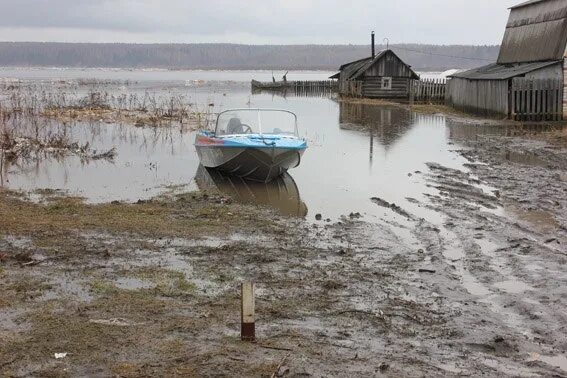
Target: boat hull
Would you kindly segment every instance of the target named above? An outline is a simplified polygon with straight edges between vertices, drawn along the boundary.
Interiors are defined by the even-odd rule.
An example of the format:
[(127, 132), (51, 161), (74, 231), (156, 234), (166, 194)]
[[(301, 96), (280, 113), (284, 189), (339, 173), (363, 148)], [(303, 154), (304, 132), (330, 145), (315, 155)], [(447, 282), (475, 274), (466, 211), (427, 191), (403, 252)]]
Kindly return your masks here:
[(256, 81), (257, 80), (252, 80), (251, 85), (252, 89), (257, 89), (278, 90), (283, 90), (294, 87), (294, 82), (282, 82), (284, 81), (276, 82), (268, 82), (268, 83)]
[(196, 145), (196, 149), (202, 165), (207, 168), (217, 169), (222, 172), (239, 177), (262, 182), (268, 182), (300, 164), (301, 158), (304, 150), (280, 148), (229, 147)]

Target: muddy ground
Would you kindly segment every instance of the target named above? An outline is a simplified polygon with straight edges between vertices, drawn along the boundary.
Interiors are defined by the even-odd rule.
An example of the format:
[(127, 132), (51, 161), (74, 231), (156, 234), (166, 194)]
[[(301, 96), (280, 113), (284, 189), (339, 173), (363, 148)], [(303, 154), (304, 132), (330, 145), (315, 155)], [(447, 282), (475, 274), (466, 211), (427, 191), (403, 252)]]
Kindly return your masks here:
[[(348, 376), (567, 376), (567, 149), (544, 139), (492, 136), (466, 142), (470, 147), (459, 152), (470, 161), (465, 172), (430, 163), (427, 171), (410, 173), (424, 176), (436, 193), (420, 205), (438, 215), (437, 221), (424, 220), (380, 198), (368, 199), (368, 206), (383, 206), (392, 209), (392, 219), (373, 224), (353, 214), (336, 223), (282, 217), (266, 209), (232, 203), (231, 199), (215, 193), (167, 194), (147, 202), (91, 205), (57, 192), (41, 191), (42, 203), (27, 201), (27, 194), (0, 190), (0, 374), (4, 376)], [(239, 340), (240, 320), (239, 283), (247, 279), (257, 283), (257, 343), (246, 343)]]

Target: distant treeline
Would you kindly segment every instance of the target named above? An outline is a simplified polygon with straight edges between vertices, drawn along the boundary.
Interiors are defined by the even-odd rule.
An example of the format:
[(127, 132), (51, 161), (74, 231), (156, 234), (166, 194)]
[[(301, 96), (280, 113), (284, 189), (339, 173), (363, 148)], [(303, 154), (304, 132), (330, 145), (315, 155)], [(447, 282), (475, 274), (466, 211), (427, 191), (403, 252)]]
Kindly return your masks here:
[[(283, 70), (314, 69), (335, 70), (343, 63), (370, 56), (370, 47), (358, 45), (250, 45), (228, 44), (149, 44), (71, 43), (7, 42), (0, 42), (0, 66), (51, 67), (94, 67), (130, 68), (203, 69), (276, 69)], [(389, 47), (416, 70), (443, 70), (453, 68), (470, 68), (480, 66), (496, 60), (499, 46), (434, 45), (400, 44)], [(377, 52), (386, 46), (377, 45)]]

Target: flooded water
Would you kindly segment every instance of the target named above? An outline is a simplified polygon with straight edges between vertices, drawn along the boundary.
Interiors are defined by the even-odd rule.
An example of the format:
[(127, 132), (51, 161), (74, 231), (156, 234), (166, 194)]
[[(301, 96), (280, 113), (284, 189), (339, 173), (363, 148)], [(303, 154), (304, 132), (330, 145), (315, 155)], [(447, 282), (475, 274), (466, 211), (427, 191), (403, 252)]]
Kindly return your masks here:
[[(270, 81), (273, 74), (276, 79), (280, 80), (285, 71), (270, 71), (264, 70), (248, 71), (244, 70), (230, 71), (200, 70), (176, 70), (154, 69), (133, 69), (129, 70), (119, 69), (100, 69), (54, 68), (50, 69), (40, 68), (35, 69), (25, 68), (0, 68), (0, 79), (37, 80), (51, 81), (56, 80), (71, 80), (82, 79), (106, 81), (111, 80), (150, 83), (160, 82), (172, 84), (180, 82), (224, 82), (245, 83), (249, 84), (252, 79), (263, 81)], [(335, 73), (326, 71), (291, 71), (288, 75), (288, 80), (327, 80), (329, 76)]]
[[(209, 174), (201, 168), (193, 145), (194, 133), (175, 128), (140, 128), (129, 125), (78, 123), (70, 128), (71, 139), (89, 143), (94, 149), (105, 150), (115, 146), (117, 155), (113, 162), (101, 161), (87, 162), (72, 156), (61, 159), (48, 158), (37, 162), (5, 167), (2, 179), (5, 186), (15, 189), (61, 189), (95, 203), (114, 200), (135, 201), (148, 198), (173, 188), (179, 190), (218, 187), (238, 200), (272, 206), (284, 214), (314, 218), (316, 214), (332, 219), (358, 212), (370, 220), (383, 218), (392, 211), (375, 204), (369, 199), (376, 197), (400, 207), (418, 216), (433, 217), (419, 202), (426, 202), (425, 194), (436, 191), (426, 185), (422, 172), (429, 171), (425, 163), (434, 162), (450, 168), (465, 170), (466, 160), (457, 153), (459, 137), (470, 137), (470, 126), (449, 125), (444, 116), (415, 114), (397, 107), (339, 103), (336, 99), (325, 97), (304, 97), (250, 92), (249, 79), (265, 80), (272, 77), (270, 72), (68, 70), (12, 70), (0, 70), (0, 77), (33, 80), (72, 80), (78, 78), (104, 80), (132, 80), (137, 83), (114, 88), (115, 91), (166, 91), (180, 93), (196, 104), (211, 104), (215, 112), (234, 107), (281, 108), (291, 110), (298, 115), (300, 134), (308, 140), (309, 147), (299, 167), (290, 171), (288, 175), (270, 185), (248, 184)], [(330, 74), (322, 72), (291, 72), (288, 79), (323, 79)]]

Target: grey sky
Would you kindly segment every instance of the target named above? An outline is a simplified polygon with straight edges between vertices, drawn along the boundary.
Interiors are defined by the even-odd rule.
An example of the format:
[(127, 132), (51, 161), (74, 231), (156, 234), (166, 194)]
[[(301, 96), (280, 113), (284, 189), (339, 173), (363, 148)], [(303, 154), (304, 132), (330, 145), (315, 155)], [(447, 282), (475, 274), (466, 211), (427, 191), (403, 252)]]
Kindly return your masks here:
[(222, 42), (256, 44), (367, 44), (369, 30), (375, 30), (378, 42), (387, 36), (391, 43), (407, 42), (442, 44), (500, 44), (510, 7), (522, 0), (344, 0), (243, 0), (239, 1), (217, 0), (0, 0), (0, 40), (9, 41), (115, 42), (178, 42), (182, 43), (205, 42)]

